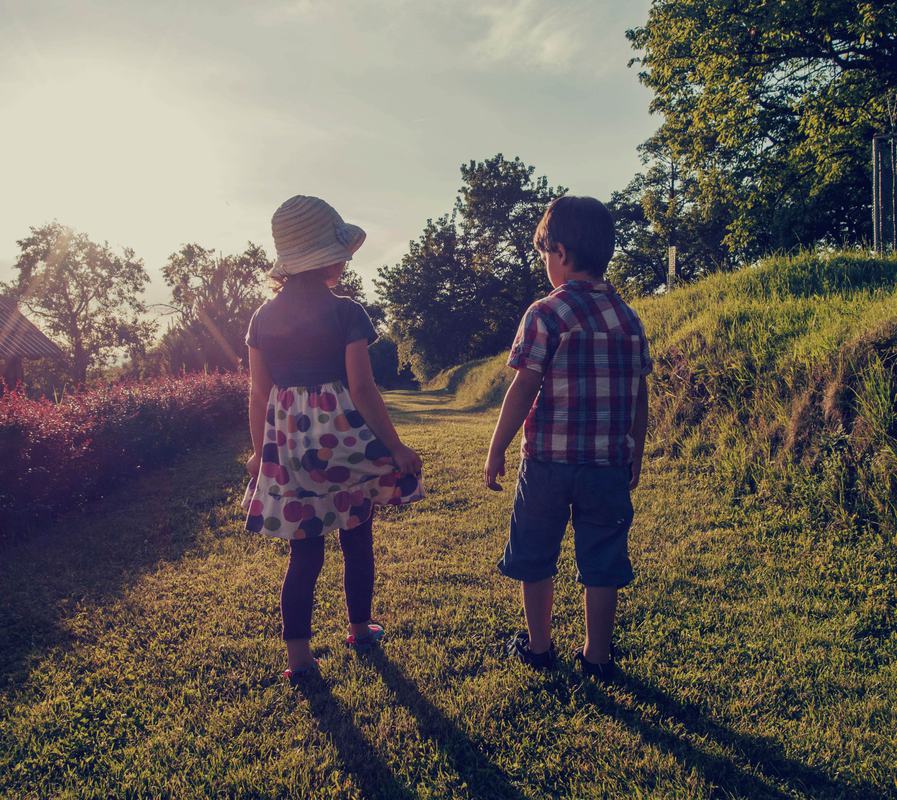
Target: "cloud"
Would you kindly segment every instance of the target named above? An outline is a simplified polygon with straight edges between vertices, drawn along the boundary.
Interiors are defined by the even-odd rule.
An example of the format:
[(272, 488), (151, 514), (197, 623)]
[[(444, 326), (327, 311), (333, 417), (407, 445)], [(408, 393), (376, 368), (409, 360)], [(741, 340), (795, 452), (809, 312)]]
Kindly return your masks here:
[(604, 73), (603, 63), (610, 64), (609, 49), (615, 55), (629, 51), (622, 26), (613, 3), (603, 4), (581, 0), (502, 0), (498, 2), (472, 3), (469, 12), (477, 17), (483, 29), (483, 35), (471, 45), (471, 52), (483, 62), (489, 64), (509, 63), (561, 73), (583, 69), (592, 73)]
[(307, 19), (313, 16), (321, 10), (321, 5), (313, 0), (274, 0), (274, 2), (252, 4), (251, 10), (257, 23), (264, 26), (274, 26), (291, 22), (297, 19)]

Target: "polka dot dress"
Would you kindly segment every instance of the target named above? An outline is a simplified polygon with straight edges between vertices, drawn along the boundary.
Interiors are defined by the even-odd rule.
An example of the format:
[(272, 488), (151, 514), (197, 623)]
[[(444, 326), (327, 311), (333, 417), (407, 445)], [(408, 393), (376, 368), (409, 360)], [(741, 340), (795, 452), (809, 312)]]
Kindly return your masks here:
[(323, 535), (328, 530), (354, 528), (369, 519), (375, 505), (404, 505), (423, 498), (423, 488), (419, 477), (402, 475), (395, 470), (388, 450), (372, 433), (353, 404), (348, 391), (340, 381), (316, 387), (273, 387), (269, 399), (260, 474), (249, 482), (242, 506), (247, 512), (246, 529), (285, 539), (299, 539)]

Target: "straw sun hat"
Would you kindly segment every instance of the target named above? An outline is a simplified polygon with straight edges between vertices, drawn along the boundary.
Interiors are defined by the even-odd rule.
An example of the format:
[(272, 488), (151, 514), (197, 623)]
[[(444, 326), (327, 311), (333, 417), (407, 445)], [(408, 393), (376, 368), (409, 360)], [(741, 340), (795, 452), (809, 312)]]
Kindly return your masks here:
[(268, 273), (274, 277), (285, 277), (351, 260), (353, 255), (364, 241), (366, 234), (360, 227), (344, 222), (338, 213), (326, 202), (316, 197), (297, 195), (284, 202), (272, 216), (272, 230), (277, 256), (274, 267)]

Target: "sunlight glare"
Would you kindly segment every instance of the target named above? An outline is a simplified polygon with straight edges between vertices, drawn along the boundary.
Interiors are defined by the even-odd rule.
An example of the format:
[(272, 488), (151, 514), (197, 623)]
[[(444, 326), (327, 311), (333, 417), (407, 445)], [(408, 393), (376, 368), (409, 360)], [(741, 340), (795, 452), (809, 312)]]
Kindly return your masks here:
[(219, 195), (222, 182), (221, 148), (211, 119), (203, 120), (195, 102), (167, 88), (162, 89), (143, 79), (106, 64), (102, 69), (56, 70), (52, 81), (30, 84), (5, 103), (6, 119), (16, 121), (4, 130), (5, 145), (0, 153), (0, 170), (6, 183), (17, 187), (17, 196), (6, 200), (14, 217), (29, 209), (28, 225), (40, 225), (54, 217), (98, 237), (128, 241), (138, 225), (145, 229), (195, 212), (197, 196)]

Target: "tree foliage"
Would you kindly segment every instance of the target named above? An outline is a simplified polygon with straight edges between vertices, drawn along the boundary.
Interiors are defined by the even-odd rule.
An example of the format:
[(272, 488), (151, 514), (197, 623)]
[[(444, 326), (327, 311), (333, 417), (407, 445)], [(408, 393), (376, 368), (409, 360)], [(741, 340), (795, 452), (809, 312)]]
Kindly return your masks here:
[(494, 353), (509, 344), (523, 309), (548, 288), (538, 259), (531, 245), (532, 233), (546, 205), (565, 190), (550, 187), (545, 177), (534, 177), (535, 169), (516, 158), (509, 160), (499, 154), (482, 162), (472, 161), (461, 167), (462, 183), (452, 212), (427, 223), (418, 240), (409, 243), (409, 250), (398, 264), (380, 268), (376, 283), (402, 363), (409, 364), (420, 381), (441, 369), (478, 356)]
[(546, 207), (553, 199), (566, 191), (563, 187), (551, 188), (546, 177), (534, 177), (535, 169), (516, 158), (508, 160), (499, 154), (482, 162), (472, 161), (461, 167), (462, 185), (455, 203), (455, 211), (464, 254), (478, 279), (478, 303), (489, 309), (478, 341), (474, 342), (475, 355), (490, 354), (507, 345), (523, 310), (538, 296), (550, 290), (541, 262), (532, 245), (533, 233)]
[(675, 243), (677, 250), (678, 278), (691, 281), (709, 273), (729, 268), (731, 264), (729, 251), (723, 241), (726, 234), (726, 209), (701, 204), (694, 176), (681, 174), (670, 161), (658, 156), (645, 172), (637, 174), (624, 189), (613, 193), (608, 204), (615, 221), (616, 251), (607, 275), (626, 295), (650, 294), (668, 282), (668, 247)]
[(400, 364), (397, 345), (390, 335), (381, 333), (377, 341), (370, 346), (369, 351), (373, 375), (377, 384), (384, 388), (417, 388), (418, 382), (407, 364)]
[(424, 379), (442, 365), (465, 360), (469, 349), (469, 338), (482, 314), (475, 306), (477, 281), (475, 274), (462, 253), (454, 217), (447, 215), (435, 220), (429, 220), (418, 241), (409, 243), (409, 251), (397, 265), (380, 267), (376, 284), (386, 307), (391, 331), (396, 342), (400, 362), (410, 364), (417, 378)]
[(153, 335), (155, 324), (142, 318), (145, 306), (141, 298), (149, 279), (142, 262), (130, 248), (124, 248), (120, 255), (114, 253), (107, 243), (99, 244), (55, 221), (40, 227), (31, 227), (29, 236), (18, 241), (20, 254), (14, 266), (18, 271), (17, 279), (3, 288), (30, 312), (66, 353), (65, 374), (74, 382), (83, 384), (90, 374), (124, 352), (135, 354), (143, 351)]
[(693, 198), (706, 220), (713, 216), (725, 223), (723, 242), (737, 262), (768, 251), (823, 241), (834, 243), (856, 242), (868, 238), (870, 190), (868, 156), (870, 135), (887, 126), (886, 98), (897, 86), (897, 3), (800, 0), (656, 0), (645, 25), (627, 33), (635, 49), (642, 51), (640, 79), (655, 92), (650, 109), (665, 119), (650, 145), (669, 154), (695, 182)]
[(163, 371), (174, 372), (213, 369), (233, 370), (238, 368), (245, 349), (243, 342), (250, 316), (262, 301), (266, 272), (272, 265), (261, 247), (250, 242), (242, 254), (225, 255), (194, 243), (184, 245), (170, 256), (162, 271), (165, 282), (171, 289), (171, 309), (177, 316), (161, 341), (157, 355), (161, 358)]

